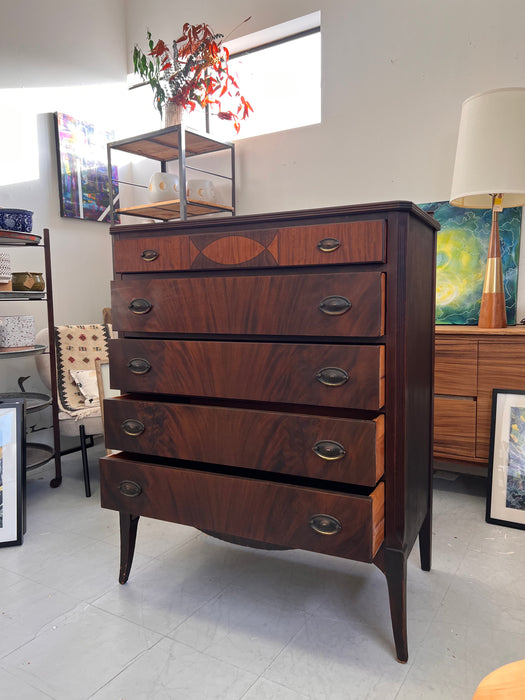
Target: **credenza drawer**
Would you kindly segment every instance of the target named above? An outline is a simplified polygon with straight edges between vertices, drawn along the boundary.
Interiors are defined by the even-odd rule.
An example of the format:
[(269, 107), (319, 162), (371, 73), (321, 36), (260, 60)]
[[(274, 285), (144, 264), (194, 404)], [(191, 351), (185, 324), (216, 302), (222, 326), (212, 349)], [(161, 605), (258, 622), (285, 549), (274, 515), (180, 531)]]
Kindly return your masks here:
[(435, 345), (435, 364), (434, 387), (435, 394), (465, 396), (476, 396), (478, 380), (477, 375), (478, 353), (478, 346), (477, 341), (470, 341), (460, 342), (437, 338)]
[(198, 461), (341, 482), (374, 487), (384, 472), (384, 416), (378, 416), (372, 420), (363, 420), (234, 408), (212, 405), (147, 401), (129, 397), (107, 399), (104, 404), (105, 442), (108, 448), (153, 456)]
[(384, 539), (384, 486), (381, 481), (369, 496), (340, 493), (257, 479), (236, 477), (204, 471), (160, 465), (135, 461), (124, 454), (101, 459), (100, 466), (102, 507), (197, 527), (203, 530), (293, 548), (305, 549), (370, 562)]
[(368, 263), (383, 263), (386, 258), (386, 228), (384, 220), (329, 223), (297, 227), (271, 228), (209, 234), (154, 236), (114, 241), (114, 264), (116, 273), (148, 272), (165, 272), (181, 270), (216, 269), (246, 267), (266, 267)]
[(112, 282), (112, 305), (113, 325), (116, 330), (128, 332), (146, 332), (214, 334), (335, 336), (380, 337), (384, 331), (384, 275), (378, 272), (332, 272), (328, 274), (291, 274), (255, 276), (203, 277), (164, 279), (126, 279)]
[(434, 401), (434, 453), (436, 457), (443, 456), (457, 456), (471, 459), (476, 456), (476, 418), (477, 404), (474, 398), (459, 398), (435, 396)]
[(313, 344), (125, 339), (116, 339), (109, 342), (111, 386), (125, 393), (137, 392), (209, 397), (378, 410), (384, 404), (384, 347), (380, 345), (335, 345)]

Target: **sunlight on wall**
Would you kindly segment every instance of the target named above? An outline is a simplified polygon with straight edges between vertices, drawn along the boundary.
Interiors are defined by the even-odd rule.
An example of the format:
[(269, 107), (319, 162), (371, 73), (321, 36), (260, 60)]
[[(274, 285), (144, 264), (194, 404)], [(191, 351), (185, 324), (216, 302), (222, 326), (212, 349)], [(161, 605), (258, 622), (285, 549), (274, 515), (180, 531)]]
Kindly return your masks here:
[[(26, 110), (14, 108), (3, 108), (0, 112), (0, 186), (26, 182), (39, 179), (38, 141), (37, 128), (37, 115)], [(9, 100), (4, 98), (3, 93), (12, 91), (0, 91), (0, 103), (8, 106)]]
[[(42, 176), (40, 158), (44, 158), (46, 162), (55, 158), (54, 143), (49, 150), (47, 136), (43, 128), (42, 118), (55, 112), (63, 112), (69, 115), (92, 124), (101, 130), (114, 131), (116, 139), (120, 137), (117, 129), (133, 132), (132, 119), (128, 119), (125, 107), (127, 92), (125, 83), (112, 84), (35, 88), (17, 88), (0, 90), (0, 103), (3, 107), (0, 111), (0, 187), (40, 180)], [(41, 153), (43, 147), (47, 150)]]

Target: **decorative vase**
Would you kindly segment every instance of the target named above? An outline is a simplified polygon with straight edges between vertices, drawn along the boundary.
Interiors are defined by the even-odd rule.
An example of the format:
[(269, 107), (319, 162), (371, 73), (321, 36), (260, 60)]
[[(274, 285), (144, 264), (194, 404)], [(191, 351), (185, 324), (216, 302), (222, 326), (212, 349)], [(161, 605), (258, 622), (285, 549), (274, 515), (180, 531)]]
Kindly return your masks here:
[(175, 126), (181, 124), (183, 118), (184, 112), (184, 106), (171, 101), (168, 101), (165, 106), (163, 115), (164, 119), (164, 127)]
[(156, 172), (151, 175), (148, 191), (149, 200), (153, 203), (172, 200), (180, 198), (179, 189), (179, 178), (175, 174), (160, 172)]
[(45, 281), (41, 272), (12, 272), (12, 287), (14, 291), (43, 291), (45, 288)]

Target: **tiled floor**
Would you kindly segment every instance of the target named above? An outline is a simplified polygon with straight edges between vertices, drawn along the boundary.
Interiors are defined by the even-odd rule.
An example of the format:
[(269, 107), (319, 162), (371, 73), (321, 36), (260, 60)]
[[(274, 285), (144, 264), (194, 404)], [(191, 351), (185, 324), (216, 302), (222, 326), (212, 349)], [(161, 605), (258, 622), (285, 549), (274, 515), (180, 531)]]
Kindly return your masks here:
[(92, 448), (93, 498), (84, 498), (79, 455), (64, 459), (64, 482), (59, 489), (49, 489), (50, 466), (31, 473), (27, 485), (28, 529), (23, 546), (0, 549), (0, 697), (6, 700), (194, 700), (297, 700), (307, 698), (319, 700), (469, 700), (481, 678), (495, 668), (525, 656), (525, 532), (484, 523), (484, 479), (462, 476), (453, 481), (435, 478), (434, 559), (432, 572), (421, 572), (416, 546), (410, 558), (408, 576), (409, 664), (395, 662), (384, 576), (373, 566), (299, 551), (265, 552), (229, 545), (186, 527), (144, 519), (140, 521), (137, 550), (129, 582), (123, 587), (117, 581), (119, 555), (116, 513), (100, 509), (96, 459), (103, 449)]

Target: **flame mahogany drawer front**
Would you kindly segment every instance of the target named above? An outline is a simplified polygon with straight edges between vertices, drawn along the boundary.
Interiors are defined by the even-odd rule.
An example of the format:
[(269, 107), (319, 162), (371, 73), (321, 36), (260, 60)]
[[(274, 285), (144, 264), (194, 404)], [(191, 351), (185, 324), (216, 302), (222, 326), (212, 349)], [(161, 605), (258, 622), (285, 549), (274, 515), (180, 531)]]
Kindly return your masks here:
[(281, 228), (271, 228), (255, 230), (233, 230), (222, 233), (147, 237), (114, 241), (114, 264), (116, 273), (143, 272), (162, 272), (195, 269), (220, 269), (226, 267), (266, 267), (384, 262), (386, 253), (384, 219)]
[(109, 353), (112, 385), (125, 392), (169, 394), (338, 407), (352, 407), (358, 409), (379, 410), (384, 402), (384, 347), (380, 345), (342, 345), (200, 341), (118, 339), (109, 341)]
[(384, 539), (384, 484), (380, 483), (368, 496), (358, 496), (250, 478), (236, 477), (204, 471), (144, 463), (116, 455), (101, 459), (101, 502), (103, 507), (193, 526), (203, 530), (251, 540), (262, 541), (279, 546), (304, 549), (329, 554), (346, 556), (363, 561), (371, 561)]
[(104, 402), (105, 440), (107, 448), (160, 457), (181, 459), (255, 469), (366, 486), (375, 486), (384, 471), (384, 416), (378, 416), (372, 420), (364, 420), (224, 407), (202, 404), (190, 404), (149, 401), (126, 397)]
[(384, 329), (384, 275), (378, 272), (341, 273), (331, 272), (327, 274), (299, 274), (255, 276), (197, 277), (170, 279), (131, 279), (112, 282), (112, 303), (113, 325), (116, 330), (128, 332), (163, 332), (207, 334), (212, 333), (230, 334), (303, 335), (371, 337), (383, 335)]

